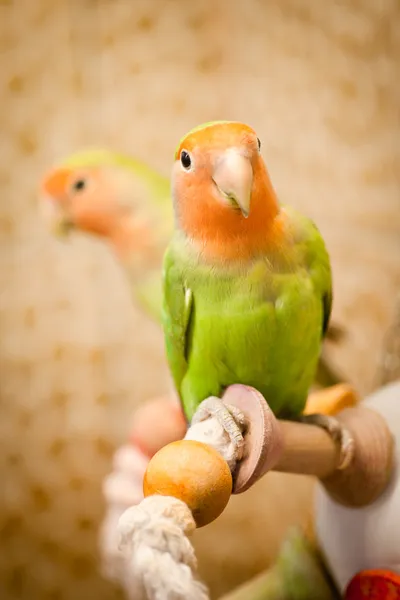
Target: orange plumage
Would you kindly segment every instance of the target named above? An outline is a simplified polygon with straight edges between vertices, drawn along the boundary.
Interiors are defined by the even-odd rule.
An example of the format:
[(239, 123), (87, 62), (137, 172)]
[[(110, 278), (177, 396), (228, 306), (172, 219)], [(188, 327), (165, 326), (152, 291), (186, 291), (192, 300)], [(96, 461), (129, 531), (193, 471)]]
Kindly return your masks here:
[(231, 205), (216, 202), (214, 189), (209, 176), (211, 165), (217, 155), (229, 146), (252, 150), (257, 142), (256, 132), (245, 124), (228, 122), (216, 127), (211, 124), (188, 135), (180, 144), (176, 153), (177, 158), (183, 150), (190, 152), (194, 157), (196, 185), (191, 185), (191, 178), (188, 173), (175, 171), (174, 185), (179, 199), (179, 207), (180, 221), (184, 230), (192, 239), (204, 245), (206, 254), (225, 259), (244, 259), (264, 252), (278, 243), (284, 228), (284, 212), (277, 217), (279, 210), (277, 198), (264, 163), (259, 152), (249, 152), (248, 156), (253, 170), (253, 178), (251, 192), (251, 210), (247, 218), (232, 209)]

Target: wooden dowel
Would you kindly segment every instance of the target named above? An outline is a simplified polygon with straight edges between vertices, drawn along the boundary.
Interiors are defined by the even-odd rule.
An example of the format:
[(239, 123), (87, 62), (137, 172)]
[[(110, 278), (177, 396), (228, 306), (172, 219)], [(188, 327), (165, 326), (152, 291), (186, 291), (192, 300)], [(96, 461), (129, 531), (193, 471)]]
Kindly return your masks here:
[(330, 475), (336, 470), (339, 459), (340, 449), (331, 436), (322, 428), (311, 425), (301, 423), (286, 421), (278, 421), (282, 438), (282, 452), (278, 461), (272, 470), (297, 474), (311, 475), (320, 478), (324, 478)]

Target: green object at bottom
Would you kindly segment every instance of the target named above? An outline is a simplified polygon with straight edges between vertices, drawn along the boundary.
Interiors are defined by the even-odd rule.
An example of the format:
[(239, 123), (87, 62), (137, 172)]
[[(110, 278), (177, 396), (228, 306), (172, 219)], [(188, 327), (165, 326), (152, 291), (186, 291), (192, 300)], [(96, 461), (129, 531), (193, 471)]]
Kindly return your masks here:
[(328, 575), (316, 550), (302, 532), (297, 529), (290, 532), (283, 544), (276, 562), (268, 571), (258, 576), (234, 591), (224, 596), (221, 600), (339, 600), (340, 596), (334, 587)]

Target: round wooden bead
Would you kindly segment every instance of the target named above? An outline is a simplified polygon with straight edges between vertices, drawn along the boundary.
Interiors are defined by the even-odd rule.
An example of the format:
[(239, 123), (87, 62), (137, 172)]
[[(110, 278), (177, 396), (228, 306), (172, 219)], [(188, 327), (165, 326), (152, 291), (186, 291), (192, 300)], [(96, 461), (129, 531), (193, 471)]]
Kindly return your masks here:
[(156, 494), (175, 497), (185, 502), (190, 509), (196, 522), (197, 527), (205, 526), (214, 520), (222, 513), (228, 502), (232, 491), (232, 478), (230, 470), (226, 462), (216, 450), (206, 444), (189, 440), (182, 440), (168, 444), (153, 456), (148, 465), (144, 480), (143, 489), (145, 497)]
[(143, 405), (139, 407), (135, 414), (130, 436), (131, 443), (137, 446), (139, 450), (147, 456), (151, 457), (161, 448), (169, 443), (183, 438), (187, 429), (187, 424), (182, 410), (178, 402), (172, 398), (160, 397), (148, 401)]
[(344, 596), (345, 600), (400, 600), (400, 575), (387, 570), (366, 570), (355, 575), (348, 585)]

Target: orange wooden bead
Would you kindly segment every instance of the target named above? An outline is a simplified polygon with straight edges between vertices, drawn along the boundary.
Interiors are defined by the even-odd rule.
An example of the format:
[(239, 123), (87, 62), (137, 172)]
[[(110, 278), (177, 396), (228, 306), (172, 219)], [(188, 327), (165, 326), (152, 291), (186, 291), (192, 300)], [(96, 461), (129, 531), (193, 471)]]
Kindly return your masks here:
[(333, 386), (315, 391), (309, 394), (304, 412), (305, 415), (309, 414), (318, 413), (326, 415), (334, 415), (347, 408), (354, 406), (358, 403), (359, 399), (356, 392), (352, 386), (346, 383), (342, 383)]
[(144, 478), (143, 490), (145, 496), (156, 494), (175, 497), (185, 502), (190, 509), (196, 522), (197, 527), (205, 526), (217, 518), (222, 512), (228, 503), (232, 490), (232, 478), (230, 470), (226, 462), (216, 450), (206, 444), (189, 440), (182, 440), (171, 443), (163, 448), (150, 460)]
[(150, 457), (154, 455), (159, 449), (173, 441), (182, 439), (186, 433), (187, 425), (183, 412), (178, 402), (168, 397), (159, 397), (148, 401), (136, 410), (130, 436), (130, 441), (139, 448), (141, 452)]

